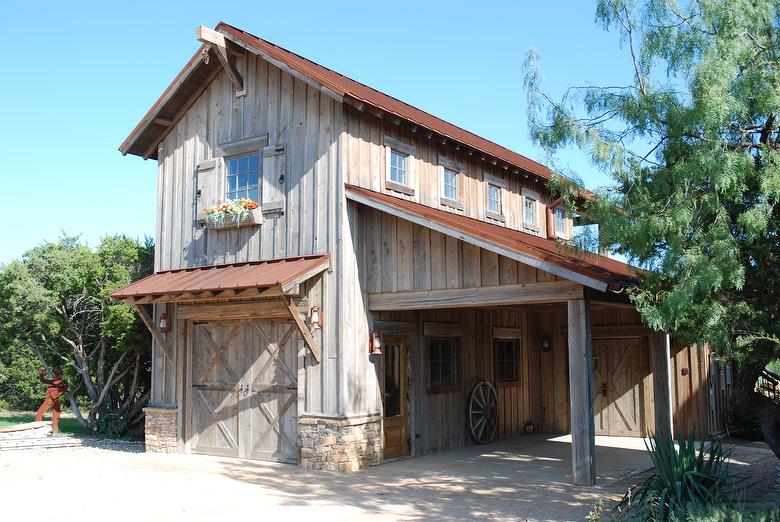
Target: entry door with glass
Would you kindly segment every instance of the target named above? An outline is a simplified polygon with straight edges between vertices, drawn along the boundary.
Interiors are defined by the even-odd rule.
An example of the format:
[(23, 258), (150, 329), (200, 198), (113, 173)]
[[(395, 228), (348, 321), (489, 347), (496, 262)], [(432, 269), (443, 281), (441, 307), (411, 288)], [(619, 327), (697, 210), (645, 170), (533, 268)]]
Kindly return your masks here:
[(409, 455), (407, 388), (408, 384), (407, 365), (407, 345), (403, 339), (395, 338), (386, 338), (383, 346), (382, 369), (383, 381), (382, 385), (384, 420), (384, 459), (401, 457)]

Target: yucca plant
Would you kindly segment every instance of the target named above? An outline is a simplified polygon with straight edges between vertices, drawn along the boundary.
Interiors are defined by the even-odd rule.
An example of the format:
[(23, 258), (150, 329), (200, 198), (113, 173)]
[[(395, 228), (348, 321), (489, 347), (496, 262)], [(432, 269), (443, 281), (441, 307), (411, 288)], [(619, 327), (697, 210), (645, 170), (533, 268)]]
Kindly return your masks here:
[(728, 468), (728, 459), (733, 449), (724, 449), (720, 441), (711, 441), (707, 448), (702, 440), (697, 449), (693, 433), (687, 437), (681, 436), (676, 446), (673, 437), (654, 435), (645, 443), (654, 467), (652, 475), (627, 493), (615, 509), (632, 519), (662, 521), (666, 521), (685, 514), (689, 509), (712, 503), (720, 503), (725, 497), (726, 487), (731, 481)]

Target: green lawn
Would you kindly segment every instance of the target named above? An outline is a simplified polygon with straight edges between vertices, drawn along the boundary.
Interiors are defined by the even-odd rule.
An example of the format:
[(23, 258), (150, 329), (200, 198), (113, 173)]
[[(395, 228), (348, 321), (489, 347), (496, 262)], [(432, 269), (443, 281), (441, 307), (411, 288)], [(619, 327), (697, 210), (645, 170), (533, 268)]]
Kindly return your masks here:
[[(89, 430), (83, 426), (73, 417), (63, 415), (60, 417), (59, 424), (60, 435), (80, 436), (89, 435)], [(18, 412), (4, 412), (0, 414), (0, 426), (8, 426), (18, 424), (26, 423), (34, 421), (34, 413)], [(51, 420), (51, 413), (44, 415), (44, 420)]]

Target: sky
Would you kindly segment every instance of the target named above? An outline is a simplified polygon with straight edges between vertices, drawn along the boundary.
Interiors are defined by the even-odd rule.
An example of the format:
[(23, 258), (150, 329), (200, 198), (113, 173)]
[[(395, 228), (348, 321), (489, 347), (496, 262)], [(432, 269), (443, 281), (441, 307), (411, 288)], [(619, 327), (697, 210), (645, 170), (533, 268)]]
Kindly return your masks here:
[[(523, 62), (530, 48), (538, 52), (546, 91), (557, 96), (569, 85), (627, 83), (630, 79), (630, 64), (614, 33), (607, 33), (594, 22), (595, 0), (505, 1), (462, 2), (458, 1), (332, 2), (300, 0), (293, 2), (206, 2), (196, 1), (73, 2), (0, 0), (0, 12), (7, 43), (0, 80), (0, 196), (5, 224), (0, 226), (0, 264), (9, 262), (43, 241), (55, 241), (64, 234), (77, 235), (94, 247), (104, 235), (123, 234), (141, 239), (154, 235), (157, 161), (122, 155), (117, 148), (198, 48), (194, 29), (199, 25), (213, 26), (223, 20), (538, 161), (547, 162), (543, 152), (531, 142), (528, 134)], [(566, 151), (560, 163), (574, 169), (591, 189), (609, 182), (579, 151)]]

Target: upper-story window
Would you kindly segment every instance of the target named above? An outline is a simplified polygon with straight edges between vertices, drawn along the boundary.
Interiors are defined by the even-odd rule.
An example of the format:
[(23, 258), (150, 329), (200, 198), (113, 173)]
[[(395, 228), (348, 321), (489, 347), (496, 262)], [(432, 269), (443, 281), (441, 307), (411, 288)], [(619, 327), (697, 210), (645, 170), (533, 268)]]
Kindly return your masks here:
[(443, 169), (442, 182), (442, 192), (444, 197), (451, 200), (459, 200), (457, 180), (458, 174), (455, 170), (446, 167)]
[(391, 148), (390, 155), (391, 160), (390, 165), (390, 172), (389, 179), (394, 182), (403, 185), (407, 185), (407, 168), (408, 156)]
[(526, 196), (524, 199), (524, 223), (527, 225), (538, 226), (538, 201), (530, 196)]
[(494, 214), (501, 215), (501, 187), (497, 185), (492, 183), (487, 183), (487, 210)]
[(259, 154), (251, 154), (233, 158), (226, 159), (227, 173), (227, 182), (226, 199), (235, 200), (242, 198), (247, 198), (259, 203), (260, 192), (259, 191), (260, 159)]
[(386, 162), (385, 189), (396, 192), (412, 196), (414, 195), (415, 176), (414, 171), (414, 157), (416, 153), (416, 149), (414, 146), (389, 136), (384, 136), (384, 144), (386, 148)]
[(556, 236), (561, 237), (567, 237), (566, 214), (563, 209), (557, 208), (554, 213), (555, 223), (555, 232)]

